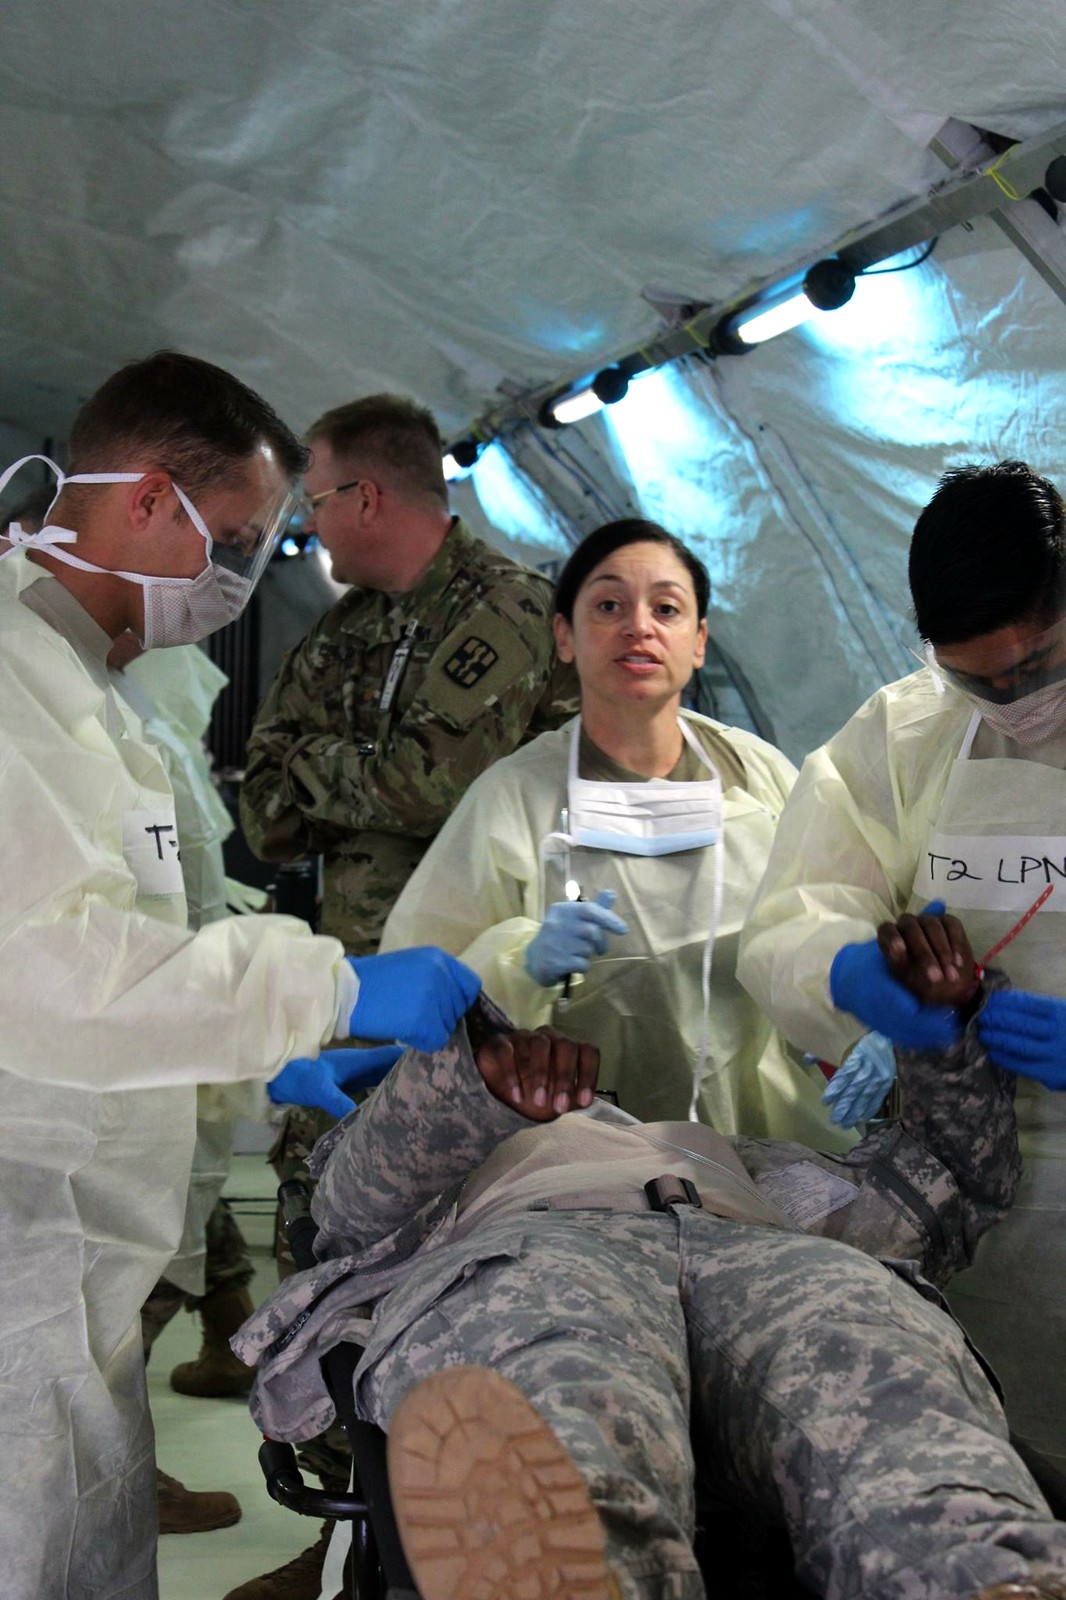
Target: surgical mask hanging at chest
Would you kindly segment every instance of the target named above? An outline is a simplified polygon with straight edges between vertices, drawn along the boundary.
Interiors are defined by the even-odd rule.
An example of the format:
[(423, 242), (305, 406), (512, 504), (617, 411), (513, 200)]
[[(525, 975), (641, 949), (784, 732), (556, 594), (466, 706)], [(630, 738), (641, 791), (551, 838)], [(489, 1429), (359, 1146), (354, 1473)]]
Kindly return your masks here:
[[(714, 1077), (710, 1059), (711, 987), (715, 941), (722, 921), (725, 887), (725, 848), (722, 783), (713, 762), (683, 718), (677, 718), (681, 734), (711, 776), (705, 780), (592, 781), (579, 778), (580, 719), (574, 728), (569, 747), (567, 805), (562, 829), (541, 840), (542, 900), (550, 861), (557, 857), (567, 878), (579, 883), (587, 870), (589, 886), (617, 888), (637, 936), (621, 943), (615, 959), (594, 967), (579, 1003), (596, 1008), (599, 980), (617, 963), (617, 974), (605, 999), (606, 1015), (617, 1025), (631, 1007), (623, 967), (636, 977), (644, 1025), (654, 1028), (661, 1048), (667, 1029), (696, 1022), (693, 1015), (675, 1016), (673, 978), (676, 952), (691, 944), (701, 945), (699, 1026), (686, 1033), (680, 1061), (690, 1052), (689, 1118), (695, 1119), (702, 1097), (707, 1096), (715, 1122), (730, 1130), (735, 1124), (729, 1088)], [(649, 1009), (647, 979), (661, 972), (663, 1002)], [(630, 1014), (622, 1029), (631, 1039), (635, 1017)], [(577, 858), (582, 850), (593, 854), (582, 866)], [(710, 894), (706, 871), (710, 866)]]
[(574, 728), (569, 755), (568, 786), (569, 831), (574, 842), (582, 846), (645, 856), (663, 855), (715, 845), (722, 827), (722, 784), (713, 764), (683, 720), (677, 720), (683, 737), (712, 775), (707, 780), (675, 781), (668, 778), (620, 782), (582, 779), (578, 774), (580, 719)]
[(254, 551), (247, 557), (225, 546), (216, 549), (212, 536), (193, 504), (177, 484), (171, 484), (180, 503), (205, 543), (206, 568), (192, 579), (108, 569), (86, 561), (60, 547), (77, 542), (77, 531), (49, 521), (51, 511), (67, 483), (107, 484), (139, 481), (144, 472), (65, 474), (46, 456), (24, 456), (0, 475), (0, 494), (12, 476), (30, 460), (43, 460), (56, 476), (57, 489), (41, 530), (25, 533), (17, 523), (11, 525), (9, 536), (12, 548), (26, 547), (46, 550), (54, 559), (81, 570), (118, 577), (138, 585), (144, 593), (144, 627), (141, 644), (147, 649), (198, 642), (241, 615), (291, 513), (292, 496), (280, 495), (260, 529)]

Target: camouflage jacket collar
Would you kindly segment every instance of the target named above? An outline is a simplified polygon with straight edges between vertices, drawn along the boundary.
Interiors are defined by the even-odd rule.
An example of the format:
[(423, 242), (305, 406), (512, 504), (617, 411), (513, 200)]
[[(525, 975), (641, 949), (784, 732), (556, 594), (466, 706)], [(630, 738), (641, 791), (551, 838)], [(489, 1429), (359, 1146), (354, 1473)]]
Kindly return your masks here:
[(455, 519), (436, 556), (418, 584), (411, 590), (398, 594), (354, 588), (340, 601), (345, 613), (341, 627), (364, 637), (368, 614), (379, 616), (383, 625), (391, 624), (387, 631), (399, 638), (411, 617), (432, 616), (438, 604), (458, 575), (479, 563), (479, 549), (484, 548), (459, 517)]
[(420, 615), (430, 612), (458, 574), (473, 563), (477, 563), (479, 541), (474, 536), (460, 518), (456, 517), (435, 558), (414, 589), (397, 598), (405, 611), (416, 610)]

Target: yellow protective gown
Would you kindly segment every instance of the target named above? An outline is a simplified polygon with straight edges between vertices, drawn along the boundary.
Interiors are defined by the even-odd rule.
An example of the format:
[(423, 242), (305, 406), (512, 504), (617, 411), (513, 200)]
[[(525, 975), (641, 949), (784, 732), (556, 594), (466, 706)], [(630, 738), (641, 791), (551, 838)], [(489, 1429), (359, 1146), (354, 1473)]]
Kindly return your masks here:
[[(387, 922), (381, 949), (437, 943), (475, 967), (490, 995), (523, 1027), (552, 1022), (570, 1036), (595, 1042), (601, 1049), (600, 1086), (616, 1092), (624, 1109), (649, 1121), (688, 1117), (703, 1024), (702, 967), (715, 904), (718, 851), (722, 858), (722, 907), (713, 944), (707, 1061), (696, 1099), (699, 1116), (722, 1131), (835, 1142), (819, 1098), (825, 1080), (786, 1052), (771, 1027), (735, 981), (738, 933), (768, 856), (776, 820), (795, 773), (782, 753), (754, 736), (687, 713), (685, 718), (713, 759), (715, 741), (726, 739), (745, 770), (745, 783), (724, 789), (721, 844), (654, 858), (574, 847), (566, 868), (552, 848), (541, 861), (541, 842), (557, 831), (568, 800), (567, 771), (573, 724), (544, 735), (493, 766), (474, 783), (410, 879)], [(561, 987), (542, 988), (525, 972), (524, 955), (551, 902), (561, 898), (567, 869), (577, 878), (587, 899), (609, 887), (619, 896), (614, 909), (629, 924), (630, 935), (611, 938), (609, 949), (573, 987), (569, 1004), (561, 1000)]]
[[(745, 929), (738, 971), (742, 982), (794, 1043), (838, 1063), (864, 1030), (857, 1019), (832, 1007), (828, 990), (829, 967), (842, 944), (872, 938), (877, 924), (938, 897), (963, 920), (979, 959), (1010, 930), (1049, 880), (1059, 884), (1044, 907), (995, 960), (1018, 988), (1066, 997), (1066, 737), (1023, 748), (981, 723), (967, 699), (925, 670), (879, 691), (826, 746), (808, 757), (782, 818), (765, 878)], [(1066, 1096), (1019, 1079), (1017, 1109), (1025, 1169), (1021, 1191), (1008, 1218), (982, 1240), (974, 1266), (955, 1280), (949, 1295), (958, 1315), (1002, 1378), (1013, 1427), (1066, 1467)]]
[(20, 554), (7, 558), (0, 596), (0, 799), (8, 841), (0, 890), (0, 960), (4, 974), (4, 1025), (0, 1033), (0, 1205), (0, 1566), (7, 1600), (156, 1600), (154, 1461), (138, 1323), (139, 1308), (179, 1242), (193, 1144), (197, 1079), (263, 1080), (294, 1055), (311, 1053), (333, 1034), (352, 993), (338, 942), (313, 938), (299, 922), (275, 917), (229, 919), (188, 934), (175, 846), (173, 797), (159, 757), (110, 686), (104, 662), (110, 641), (58, 583)]

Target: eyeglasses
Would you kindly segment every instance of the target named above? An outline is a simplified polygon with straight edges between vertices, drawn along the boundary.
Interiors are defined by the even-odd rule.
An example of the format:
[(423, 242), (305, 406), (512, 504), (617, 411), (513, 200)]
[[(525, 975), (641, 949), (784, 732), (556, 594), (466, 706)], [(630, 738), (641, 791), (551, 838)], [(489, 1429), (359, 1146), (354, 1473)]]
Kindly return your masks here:
[(302, 497), (302, 506), (313, 515), (320, 505), (334, 495), (345, 492), (357, 486), (363, 479), (357, 479), (316, 494), (309, 494), (305, 491)]

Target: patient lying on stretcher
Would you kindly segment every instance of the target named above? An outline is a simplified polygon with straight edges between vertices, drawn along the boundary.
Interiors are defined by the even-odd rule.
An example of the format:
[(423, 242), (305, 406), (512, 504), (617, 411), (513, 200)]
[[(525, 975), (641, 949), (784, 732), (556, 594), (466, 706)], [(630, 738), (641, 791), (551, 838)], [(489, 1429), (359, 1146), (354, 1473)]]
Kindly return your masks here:
[(299, 1441), (320, 1430), (333, 1411), (317, 1362), (338, 1341), (364, 1345), (354, 1387), (358, 1413), (388, 1430), (393, 1491), (404, 1544), (425, 1600), (516, 1600), (525, 1593), (604, 1600), (696, 1600), (705, 1593), (693, 1554), (693, 1435), (701, 1458), (736, 1502), (788, 1531), (800, 1576), (817, 1592), (849, 1600), (992, 1596), (996, 1585), (1066, 1568), (1066, 1538), (1010, 1444), (998, 1398), (927, 1280), (942, 1282), (970, 1258), (978, 1236), (1008, 1208), (1020, 1173), (1010, 1079), (990, 1064), (971, 1031), (942, 1056), (900, 1058), (903, 1110), (844, 1156), (825, 1156), (795, 1144), (725, 1137), (693, 1124), (635, 1125), (592, 1101), (596, 1053), (548, 1031), (516, 1032), (483, 997), (443, 1051), (405, 1054), (373, 1097), (315, 1148), (320, 1267), (289, 1280), (243, 1329), (234, 1347), (258, 1371), (252, 1411), (267, 1432)]

